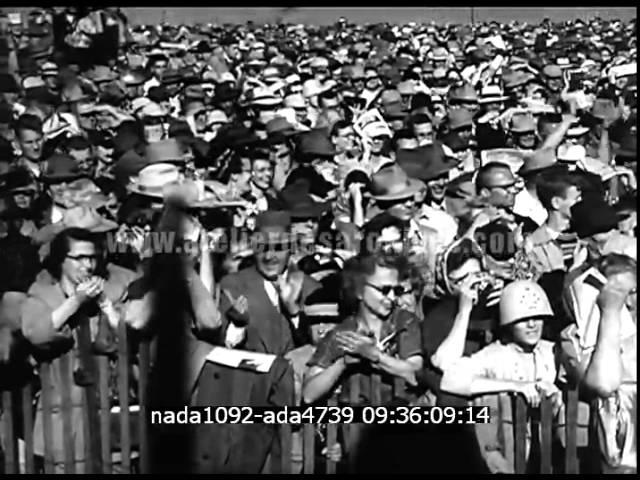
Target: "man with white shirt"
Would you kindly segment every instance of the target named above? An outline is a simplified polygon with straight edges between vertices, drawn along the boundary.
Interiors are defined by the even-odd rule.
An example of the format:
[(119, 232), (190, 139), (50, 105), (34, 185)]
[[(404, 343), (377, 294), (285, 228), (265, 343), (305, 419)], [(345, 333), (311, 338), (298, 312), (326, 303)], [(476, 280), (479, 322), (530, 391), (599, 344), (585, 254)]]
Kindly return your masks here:
[(598, 440), (602, 473), (635, 473), (637, 469), (637, 401), (637, 265), (635, 260), (625, 255), (612, 254), (604, 257), (595, 266), (588, 269), (570, 285), (569, 295), (576, 322), (563, 329), (561, 336), (561, 361), (569, 379), (578, 380), (589, 395), (585, 400), (590, 402), (594, 410), (591, 414), (596, 417), (594, 437)]
[(168, 66), (168, 57), (161, 51), (152, 51), (149, 56), (149, 58), (146, 69), (152, 72), (152, 77), (144, 83), (143, 89), (145, 94), (146, 95), (151, 87), (157, 86), (161, 86), (161, 79)]
[(566, 271), (572, 264), (573, 260), (573, 252), (577, 243), (577, 237), (568, 233), (571, 219), (571, 208), (581, 200), (581, 192), (575, 181), (567, 172), (557, 171), (551, 171), (540, 176), (537, 182), (538, 197), (541, 203), (548, 213), (548, 217), (545, 223), (527, 237), (527, 245), (530, 249), (530, 255), (541, 268), (541, 272), (550, 272), (556, 270)]
[[(256, 261), (256, 265), (226, 276), (221, 282), (222, 293), (220, 307), (224, 314), (223, 323), (223, 341), (227, 347), (272, 354), (283, 355), (299, 345), (303, 336), (304, 325), (300, 325), (300, 312), (305, 299), (312, 292), (319, 288), (318, 282), (301, 272), (290, 268), (291, 244), (291, 217), (287, 212), (270, 210), (257, 215), (254, 241)], [(241, 297), (245, 297), (248, 305), (243, 315), (238, 315), (238, 309), (234, 307)]]

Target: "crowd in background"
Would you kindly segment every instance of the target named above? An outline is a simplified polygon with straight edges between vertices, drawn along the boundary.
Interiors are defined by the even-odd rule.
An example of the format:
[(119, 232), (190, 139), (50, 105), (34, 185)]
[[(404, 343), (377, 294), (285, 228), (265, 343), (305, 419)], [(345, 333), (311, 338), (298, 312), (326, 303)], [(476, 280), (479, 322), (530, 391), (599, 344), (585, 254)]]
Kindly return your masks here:
[[(580, 389), (578, 444), (584, 471), (636, 472), (636, 413), (637, 109), (636, 22), (590, 19), (562, 22), (448, 25), (429, 23), (428, 7), (416, 23), (355, 25), (342, 18), (333, 25), (132, 25), (118, 8), (57, 8), (0, 14), (0, 388), (7, 390), (33, 383), (34, 454), (44, 455), (43, 416), (37, 365), (51, 361), (53, 454), (58, 469), (63, 463), (63, 385), (69, 385), (76, 465), (85, 469), (83, 391), (96, 383), (95, 356), (108, 356), (111, 368), (111, 402), (117, 404), (117, 328), (125, 322), (131, 347), (132, 402), (136, 402), (137, 346), (144, 337), (152, 340), (151, 404), (160, 407), (227, 405), (323, 405), (332, 396), (342, 405), (371, 405), (370, 375), (381, 374), (380, 402), (392, 403), (394, 378), (403, 380), (409, 405), (490, 405), (489, 425), (444, 426), (377, 433), (361, 429), (317, 452), (317, 461), (355, 462), (358, 471), (513, 473), (513, 443), (502, 432), (513, 413), (497, 393), (520, 393), (534, 410), (544, 398), (552, 398), (559, 452), (564, 448), (562, 389)], [(270, 426), (199, 425), (181, 432), (158, 430), (158, 471), (261, 472), (279, 436)], [(205, 360), (214, 347), (275, 355), (266, 373)], [(301, 468), (302, 437), (294, 431), (291, 459)], [(527, 458), (534, 464), (535, 428), (527, 429)], [(360, 381), (359, 398), (348, 395), (346, 384)]]

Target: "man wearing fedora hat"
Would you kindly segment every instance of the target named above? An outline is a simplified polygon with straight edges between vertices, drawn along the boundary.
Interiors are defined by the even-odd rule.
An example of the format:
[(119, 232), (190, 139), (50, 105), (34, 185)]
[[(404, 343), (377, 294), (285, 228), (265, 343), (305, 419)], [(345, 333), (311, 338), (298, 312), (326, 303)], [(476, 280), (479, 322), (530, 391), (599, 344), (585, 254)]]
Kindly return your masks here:
[(536, 148), (538, 142), (537, 133), (537, 128), (535, 120), (532, 115), (524, 113), (525, 114), (514, 114), (511, 119), (509, 125), (509, 144), (515, 148), (527, 150), (532, 150)]
[(329, 210), (331, 204), (316, 202), (308, 192), (308, 186), (303, 181), (289, 186), (281, 192), (284, 208), (288, 211), (292, 221), (292, 235), (295, 241), (296, 249), (292, 257), (302, 271), (321, 283), (324, 288), (335, 287), (336, 276), (339, 272), (344, 261), (330, 245), (333, 232), (325, 231), (319, 232), (319, 225), (323, 215)]
[(407, 239), (409, 247), (408, 252), (411, 262), (419, 268), (425, 285), (425, 294), (434, 296), (435, 276), (435, 262), (437, 253), (442, 243), (439, 239), (439, 231), (421, 221), (421, 212), (419, 204), (424, 197), (425, 185), (421, 180), (410, 178), (400, 166), (395, 164), (384, 167), (372, 176), (371, 189), (371, 197), (375, 203), (367, 212), (366, 217), (371, 218), (381, 211), (386, 211), (409, 224)]
[(446, 211), (444, 202), (446, 186), (449, 182), (449, 172), (459, 164), (455, 159), (447, 158), (441, 145), (437, 143), (412, 150), (400, 150), (397, 155), (396, 161), (410, 177), (420, 180), (426, 184), (426, 192), (423, 202), (420, 206), (421, 211), (417, 218), (419, 222), (432, 228), (438, 232), (439, 244), (447, 245), (456, 237), (458, 228), (456, 222)]

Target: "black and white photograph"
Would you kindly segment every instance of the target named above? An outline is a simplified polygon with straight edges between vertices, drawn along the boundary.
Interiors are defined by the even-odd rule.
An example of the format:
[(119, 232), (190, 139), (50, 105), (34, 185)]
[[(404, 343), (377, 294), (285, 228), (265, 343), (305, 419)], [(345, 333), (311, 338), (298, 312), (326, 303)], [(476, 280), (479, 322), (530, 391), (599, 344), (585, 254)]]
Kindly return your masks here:
[(637, 474), (637, 7), (611, 6), (294, 6), (24, 6), (0, 6), (0, 474), (470, 474)]

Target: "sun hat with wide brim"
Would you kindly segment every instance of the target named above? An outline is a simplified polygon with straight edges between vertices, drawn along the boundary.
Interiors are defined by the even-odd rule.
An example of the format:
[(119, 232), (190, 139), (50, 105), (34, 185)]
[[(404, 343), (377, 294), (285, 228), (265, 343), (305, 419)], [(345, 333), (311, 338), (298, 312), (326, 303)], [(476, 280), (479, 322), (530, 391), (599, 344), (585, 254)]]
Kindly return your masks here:
[(371, 189), (370, 197), (377, 201), (393, 201), (411, 197), (417, 194), (423, 190), (425, 185), (422, 181), (410, 178), (401, 167), (396, 164), (392, 164), (382, 168), (372, 176)]

